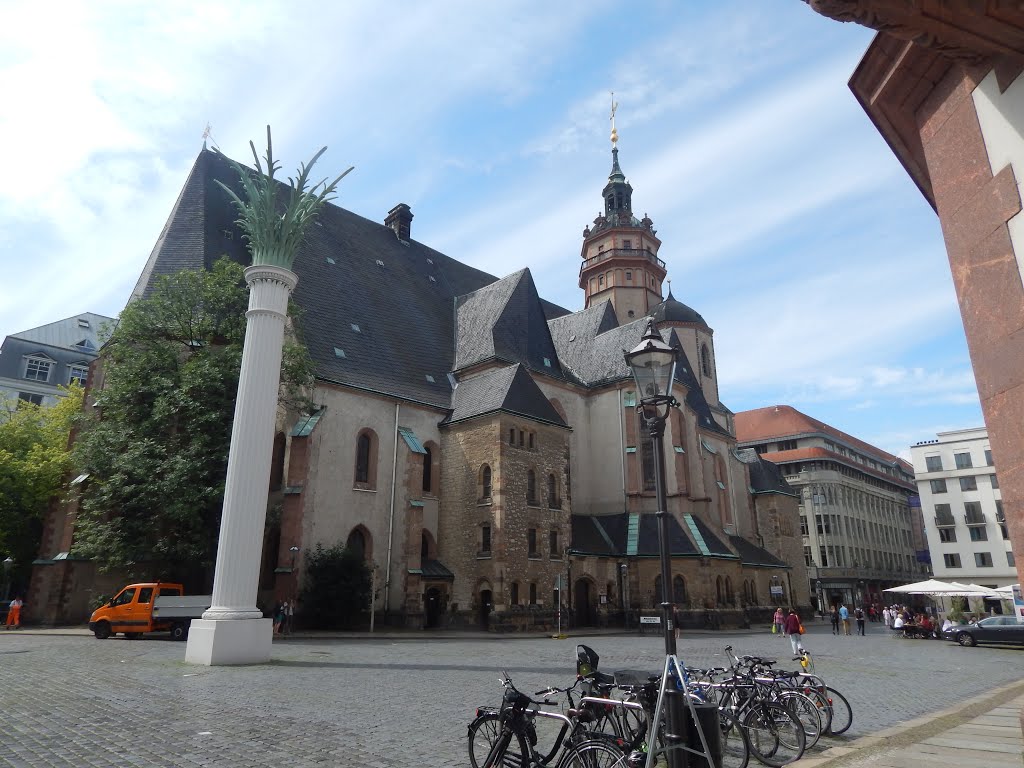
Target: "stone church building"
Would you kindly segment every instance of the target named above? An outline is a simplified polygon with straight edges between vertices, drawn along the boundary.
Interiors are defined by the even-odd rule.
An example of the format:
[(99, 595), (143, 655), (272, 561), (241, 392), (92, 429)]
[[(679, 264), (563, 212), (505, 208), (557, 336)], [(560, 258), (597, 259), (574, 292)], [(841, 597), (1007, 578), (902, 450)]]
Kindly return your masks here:
[[(486, 626), (499, 631), (555, 626), (560, 605), (563, 626), (620, 623), (654, 608), (660, 598), (652, 445), (640, 429), (635, 388), (622, 351), (635, 347), (652, 317), (665, 341), (681, 351), (674, 392), (682, 407), (671, 413), (665, 436), (674, 597), (690, 626), (762, 620), (775, 603), (810, 605), (799, 532), (798, 501), (774, 465), (737, 448), (732, 413), (720, 400), (713, 331), (700, 314), (663, 291), (667, 272), (652, 219), (634, 215), (632, 191), (613, 148), (612, 169), (602, 193), (603, 211), (583, 232), (579, 280), (584, 309), (573, 312), (542, 299), (528, 268), (499, 279), (436, 251), (412, 237), (413, 212), (401, 203), (379, 224), (329, 204), (307, 234), (293, 266), (300, 280), (292, 297), (303, 312), (298, 332), (317, 366), (311, 413), (279, 412), (260, 593), (265, 604), (297, 595), (307, 549), (341, 542), (361, 552), (375, 570), (378, 620), (410, 626)], [(202, 150), (135, 288), (139, 296), (158, 275), (209, 267), (223, 254), (243, 264), (249, 259), (231, 205), (217, 179), (237, 189), (237, 178), (224, 157)], [(73, 504), (50, 515), (28, 602), (41, 622), (81, 620), (90, 595), (112, 590), (90, 564), (74, 560)]]

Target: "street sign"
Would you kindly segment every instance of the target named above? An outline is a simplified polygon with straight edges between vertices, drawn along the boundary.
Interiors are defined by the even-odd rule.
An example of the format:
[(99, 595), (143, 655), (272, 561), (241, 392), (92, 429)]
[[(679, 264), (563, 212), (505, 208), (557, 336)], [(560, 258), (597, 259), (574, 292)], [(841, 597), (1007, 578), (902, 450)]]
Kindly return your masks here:
[(770, 594), (774, 596), (783, 596), (783, 588), (780, 584), (779, 586), (772, 585), (770, 588)]

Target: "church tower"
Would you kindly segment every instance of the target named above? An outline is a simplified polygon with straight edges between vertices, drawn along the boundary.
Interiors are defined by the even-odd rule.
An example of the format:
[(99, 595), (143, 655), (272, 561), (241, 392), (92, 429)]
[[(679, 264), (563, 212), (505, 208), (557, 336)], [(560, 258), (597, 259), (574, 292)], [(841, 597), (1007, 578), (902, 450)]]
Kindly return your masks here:
[(604, 211), (597, 216), (592, 225), (584, 228), (579, 285), (585, 292), (585, 309), (603, 301), (611, 301), (621, 324), (645, 316), (662, 301), (662, 285), (666, 275), (665, 263), (657, 257), (661, 242), (656, 236), (652, 221), (646, 214), (642, 220), (635, 217), (632, 210), (632, 188), (619, 166), (617, 142), (618, 138), (614, 120), (617, 105), (613, 100), (611, 112), (612, 169), (603, 192)]

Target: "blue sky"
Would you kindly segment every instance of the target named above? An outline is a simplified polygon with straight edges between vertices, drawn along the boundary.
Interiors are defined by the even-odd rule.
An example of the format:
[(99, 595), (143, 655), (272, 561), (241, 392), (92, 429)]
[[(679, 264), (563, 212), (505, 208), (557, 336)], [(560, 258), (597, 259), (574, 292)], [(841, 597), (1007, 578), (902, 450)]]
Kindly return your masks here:
[(206, 122), (223, 152), (249, 161), (248, 139), (261, 148), (266, 124), (273, 126), (276, 152), (289, 172), (324, 144), (323, 175), (357, 167), (342, 183), (338, 204), (379, 222), (398, 201), (413, 207), (413, 238), (499, 276), (529, 266), (543, 296), (574, 310), (583, 304), (577, 283), (582, 229), (597, 213), (610, 166), (609, 91), (615, 90), (621, 166), (634, 186), (634, 209), (654, 219), (675, 297), (699, 310), (714, 330), (721, 396), (734, 411), (786, 403), (895, 454), (939, 431), (983, 424), (938, 220), (851, 95), (846, 83), (871, 39), (869, 30), (820, 18), (799, 0), (737, 3), (611, 2), (438, 2), (79, 4), (57, 18), (46, 4), (4, 3), (0, 33), (0, 134), (6, 183), (0, 186), (0, 336), (85, 311), (116, 315), (123, 306), (200, 148)]

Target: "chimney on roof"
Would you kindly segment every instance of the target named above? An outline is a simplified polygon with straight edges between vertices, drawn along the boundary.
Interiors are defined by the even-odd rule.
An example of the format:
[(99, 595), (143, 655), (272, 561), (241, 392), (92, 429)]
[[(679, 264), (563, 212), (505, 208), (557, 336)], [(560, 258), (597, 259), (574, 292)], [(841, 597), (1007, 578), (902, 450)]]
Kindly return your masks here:
[(411, 223), (413, 215), (409, 206), (404, 203), (400, 203), (390, 210), (385, 220), (385, 225), (393, 230), (400, 241), (405, 242), (409, 242), (411, 238)]

